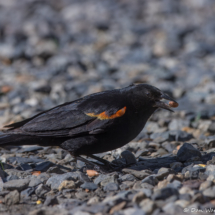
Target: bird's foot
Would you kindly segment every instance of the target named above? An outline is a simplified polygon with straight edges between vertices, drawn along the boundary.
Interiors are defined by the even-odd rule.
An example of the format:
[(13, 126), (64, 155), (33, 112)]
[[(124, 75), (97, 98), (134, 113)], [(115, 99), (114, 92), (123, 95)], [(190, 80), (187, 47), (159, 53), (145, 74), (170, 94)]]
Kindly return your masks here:
[(109, 173), (117, 171), (120, 171), (126, 166), (118, 163), (116, 163), (110, 162), (106, 160), (99, 158), (99, 159), (95, 156), (89, 156), (99, 161), (100, 162), (104, 163), (102, 164), (96, 163), (92, 161), (90, 161), (82, 157), (78, 156), (76, 156), (77, 159), (82, 161), (85, 162), (87, 169), (91, 169), (96, 171), (102, 173), (102, 174)]
[(122, 166), (117, 164), (111, 163), (109, 164), (109, 168), (113, 170), (114, 171), (120, 171), (122, 168)]
[(84, 162), (88, 170), (89, 169), (94, 170), (98, 172), (106, 174), (104, 173), (107, 173), (112, 172), (108, 166), (109, 165), (104, 165), (100, 164), (90, 161), (89, 161), (86, 159), (82, 157), (78, 156), (76, 156), (76, 160), (77, 159), (83, 162)]
[(100, 164), (92, 162), (93, 164), (93, 166), (88, 164), (86, 164), (86, 165), (88, 169), (90, 168), (94, 170), (103, 174), (111, 173), (112, 172), (119, 171), (123, 168), (121, 166), (111, 163), (109, 163), (105, 165)]
[(98, 172), (103, 173), (101, 174), (106, 174), (112, 172), (111, 169), (107, 168), (106, 166), (100, 165), (94, 165), (94, 168), (92, 168)]

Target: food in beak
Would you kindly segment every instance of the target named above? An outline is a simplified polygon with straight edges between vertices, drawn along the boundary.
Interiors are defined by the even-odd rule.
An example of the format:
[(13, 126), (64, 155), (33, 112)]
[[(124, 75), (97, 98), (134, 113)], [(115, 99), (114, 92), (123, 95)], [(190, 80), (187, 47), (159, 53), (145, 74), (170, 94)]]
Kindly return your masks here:
[(161, 99), (165, 99), (170, 101), (169, 104), (167, 104), (159, 100), (156, 100), (155, 103), (154, 107), (157, 107), (165, 109), (170, 111), (172, 112), (174, 111), (170, 108), (174, 108), (178, 107), (178, 103), (176, 101), (166, 94), (163, 93), (160, 98)]
[(170, 107), (174, 108), (178, 107), (178, 103), (173, 101), (170, 101), (169, 104)]

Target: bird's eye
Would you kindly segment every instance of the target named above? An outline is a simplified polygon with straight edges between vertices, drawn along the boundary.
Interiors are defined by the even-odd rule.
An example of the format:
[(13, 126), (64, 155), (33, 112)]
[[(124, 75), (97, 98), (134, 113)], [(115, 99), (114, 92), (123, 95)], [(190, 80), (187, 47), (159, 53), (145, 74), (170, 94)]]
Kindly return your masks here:
[(146, 95), (149, 96), (150, 96), (150, 92), (146, 92)]

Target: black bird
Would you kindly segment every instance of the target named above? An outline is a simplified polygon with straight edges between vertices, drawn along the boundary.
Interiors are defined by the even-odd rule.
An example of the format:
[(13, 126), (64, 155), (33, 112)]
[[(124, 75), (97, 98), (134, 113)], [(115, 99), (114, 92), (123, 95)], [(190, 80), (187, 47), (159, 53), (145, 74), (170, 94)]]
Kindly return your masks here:
[(140, 133), (148, 119), (156, 109), (161, 108), (172, 111), (169, 105), (161, 101), (163, 99), (169, 100), (177, 106), (177, 102), (157, 88), (146, 84), (133, 85), (120, 89), (105, 91), (89, 95), (74, 101), (63, 104), (46, 111), (40, 113), (23, 121), (12, 124), (6, 126), (7, 130), (0, 137), (0, 147), (11, 145), (30, 145), (36, 144), (46, 146), (58, 146), (68, 151), (73, 156), (87, 163), (93, 164), (79, 155), (86, 155), (98, 160), (107, 166), (108, 162), (92, 154), (100, 153), (116, 149), (126, 144), (133, 139)]

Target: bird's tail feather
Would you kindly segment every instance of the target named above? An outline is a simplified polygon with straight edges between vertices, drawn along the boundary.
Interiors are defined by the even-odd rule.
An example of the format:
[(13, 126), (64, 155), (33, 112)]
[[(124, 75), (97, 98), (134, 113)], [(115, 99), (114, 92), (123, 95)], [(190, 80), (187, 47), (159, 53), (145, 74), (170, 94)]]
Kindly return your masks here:
[(9, 134), (3, 133), (4, 134), (0, 134), (0, 147), (8, 145), (16, 145), (20, 143), (21, 139), (22, 139), (24, 138), (20, 136), (22, 135), (13, 134)]
[(24, 145), (32, 145), (53, 146), (57, 146), (59, 145), (67, 139), (69, 138), (58, 138), (48, 137), (44, 137), (29, 135), (22, 134), (6, 133), (0, 133), (0, 147), (3, 147), (11, 145), (15, 146)]
[(32, 138), (32, 136), (26, 135), (17, 134), (1, 133), (0, 136), (0, 147), (2, 147), (10, 145), (30, 145), (37, 144), (41, 141), (40, 140), (39, 138)]

